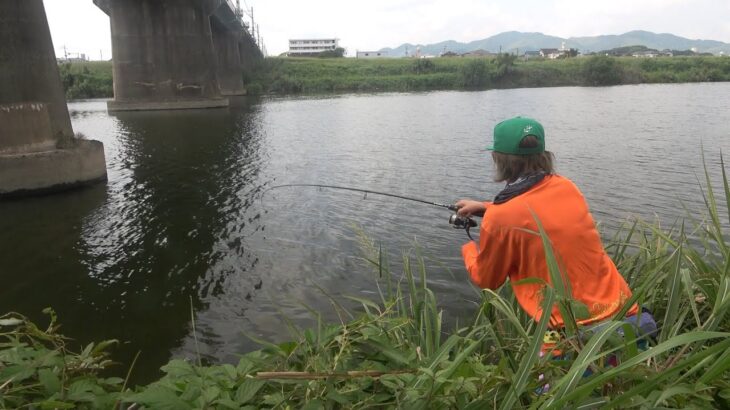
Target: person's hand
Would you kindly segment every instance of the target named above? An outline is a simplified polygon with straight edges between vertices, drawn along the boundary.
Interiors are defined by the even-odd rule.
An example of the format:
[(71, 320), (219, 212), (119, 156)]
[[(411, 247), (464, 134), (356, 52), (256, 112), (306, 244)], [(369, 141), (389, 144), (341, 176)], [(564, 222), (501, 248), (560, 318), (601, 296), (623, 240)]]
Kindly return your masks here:
[(458, 208), (457, 213), (460, 216), (483, 215), (486, 210), (486, 207), (484, 203), (478, 201), (466, 199), (463, 199), (456, 202), (456, 207)]

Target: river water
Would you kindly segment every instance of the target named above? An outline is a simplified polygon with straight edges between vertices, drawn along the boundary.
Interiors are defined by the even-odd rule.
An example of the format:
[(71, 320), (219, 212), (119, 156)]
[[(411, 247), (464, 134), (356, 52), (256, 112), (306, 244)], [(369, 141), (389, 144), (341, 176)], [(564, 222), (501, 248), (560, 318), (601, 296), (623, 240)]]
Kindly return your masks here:
[(486, 147), (495, 122), (516, 115), (534, 116), (546, 126), (547, 148), (556, 154), (558, 172), (574, 180), (584, 193), (603, 231), (611, 231), (629, 217), (658, 218), (668, 224), (703, 207), (698, 178), (703, 180), (702, 145), (711, 176), (720, 177), (720, 150), (730, 154), (730, 83), (646, 85), (599, 88), (558, 88), (252, 99), (223, 110), (107, 114), (104, 100), (69, 103), (74, 130), (105, 143), (109, 183), (58, 195), (0, 202), (0, 312), (17, 311), (46, 324), (42, 309), (50, 305), (58, 312), (64, 333), (83, 343), (110, 338), (120, 339), (114, 358), (121, 362), (117, 372), (123, 375), (136, 352), (141, 352), (133, 377), (142, 383), (158, 377), (157, 369), (172, 357), (202, 357), (209, 362), (234, 362), (237, 354), (257, 348), (247, 335), (275, 342), (288, 340), (287, 320), (304, 327), (314, 323), (309, 309), (320, 311), (327, 320), (338, 320), (330, 296), (350, 307), (344, 296), (376, 297), (375, 275), (360, 259), (357, 231), (362, 230), (397, 262), (403, 251), (419, 248), (429, 261), (428, 280), (448, 318), (469, 317), (477, 296), (461, 264), (459, 247), (467, 239), (464, 232), (449, 227), (447, 210), (395, 199), (327, 189), (285, 188), (265, 192), (266, 187), (292, 183), (343, 185), (449, 203), (463, 197), (490, 199), (501, 187), (492, 181), (492, 165)]

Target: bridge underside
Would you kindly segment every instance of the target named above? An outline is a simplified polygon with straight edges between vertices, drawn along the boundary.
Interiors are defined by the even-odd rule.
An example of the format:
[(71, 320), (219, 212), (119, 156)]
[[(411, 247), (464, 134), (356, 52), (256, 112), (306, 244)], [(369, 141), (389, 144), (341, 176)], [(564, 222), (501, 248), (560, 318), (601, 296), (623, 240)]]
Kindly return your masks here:
[(114, 85), (114, 100), (108, 103), (109, 111), (123, 110), (176, 109), (226, 107), (229, 101), (225, 96), (246, 94), (243, 79), (244, 61), (263, 57), (258, 49), (242, 49), (241, 44), (246, 43), (250, 37), (227, 0), (94, 0), (95, 4), (110, 16), (112, 38)]

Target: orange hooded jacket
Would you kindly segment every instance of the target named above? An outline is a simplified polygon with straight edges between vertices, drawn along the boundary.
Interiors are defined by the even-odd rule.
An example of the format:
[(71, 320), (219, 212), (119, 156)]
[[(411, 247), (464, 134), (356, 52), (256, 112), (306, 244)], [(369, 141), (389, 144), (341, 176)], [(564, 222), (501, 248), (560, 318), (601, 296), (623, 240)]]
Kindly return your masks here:
[[(597, 322), (609, 317), (623, 307), (631, 294), (629, 287), (605, 251), (584, 197), (578, 189), (569, 179), (556, 175), (549, 175), (527, 191), (501, 204), (485, 203), (487, 208), (481, 223), (479, 245), (472, 241), (462, 246), (462, 256), (472, 281), (482, 288), (497, 289), (509, 276), (516, 297), (522, 308), (536, 320), (540, 320), (541, 306), (541, 288), (545, 285), (533, 283), (514, 284), (524, 278), (539, 278), (547, 283), (551, 282), (542, 241), (535, 219), (539, 219), (550, 241), (561, 271), (568, 279), (573, 298), (585, 304), (590, 313), (590, 318), (578, 322), (584, 324)], [(554, 328), (562, 327), (564, 323), (556, 305), (552, 310), (550, 324)], [(626, 315), (633, 315), (639, 310), (635, 304)]]

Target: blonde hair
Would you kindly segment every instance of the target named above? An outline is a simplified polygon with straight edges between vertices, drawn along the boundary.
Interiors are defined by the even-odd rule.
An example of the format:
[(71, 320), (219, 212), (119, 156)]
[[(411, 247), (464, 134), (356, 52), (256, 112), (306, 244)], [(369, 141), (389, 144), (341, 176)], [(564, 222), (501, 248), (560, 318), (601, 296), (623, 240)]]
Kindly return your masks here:
[[(493, 151), (492, 156), (495, 166), (496, 172), (494, 180), (497, 182), (513, 182), (522, 176), (541, 171), (550, 174), (555, 173), (554, 168), (554, 162), (555, 158), (552, 152), (546, 151), (539, 153), (527, 155), (521, 155), (507, 154)], [(537, 138), (529, 134), (521, 140), (519, 144), (520, 148), (532, 148), (538, 145)]]

